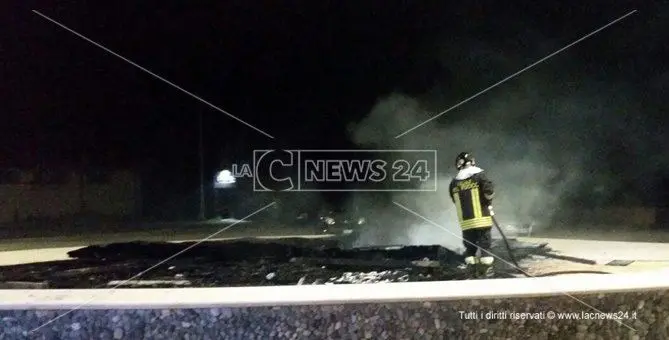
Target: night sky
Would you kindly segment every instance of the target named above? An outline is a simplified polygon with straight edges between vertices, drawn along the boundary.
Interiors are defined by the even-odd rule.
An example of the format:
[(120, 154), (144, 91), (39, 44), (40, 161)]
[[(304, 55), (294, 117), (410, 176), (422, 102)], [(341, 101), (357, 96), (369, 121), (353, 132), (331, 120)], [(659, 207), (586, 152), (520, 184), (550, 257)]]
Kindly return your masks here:
[[(204, 116), (207, 172), (212, 172), (225, 159), (248, 158), (252, 148), (354, 148), (347, 126), (365, 117), (380, 98), (394, 91), (416, 96), (437, 87), (448, 90), (454, 104), (551, 53), (556, 47), (542, 44), (547, 39), (565, 45), (636, 8), (637, 13), (546, 62), (565, 70), (548, 81), (572, 81), (582, 78), (622, 82), (640, 90), (643, 112), (659, 126), (668, 123), (666, 97), (669, 21), (667, 2), (617, 1), (591, 1), (506, 3), (495, 6), (485, 1), (448, 3), (444, 1), (221, 1), (204, 4), (182, 1), (101, 2), (83, 1), (4, 1), (0, 13), (0, 106), (0, 167), (78, 165), (84, 158), (88, 165), (141, 168), (146, 185), (155, 196), (190, 197), (197, 191), (198, 116)], [(473, 39), (496, 42), (500, 56), (509, 53), (522, 57), (507, 69), (463, 70), (468, 60), (445, 60), (434, 46), (447, 43), (453, 50)], [(36, 10), (275, 137), (270, 139), (32, 12)], [(467, 114), (467, 103), (451, 114), (454, 119)], [(660, 144), (668, 141), (660, 130), (654, 136)], [(615, 166), (634, 167), (631, 160)], [(497, 95), (514, 81), (498, 87)]]

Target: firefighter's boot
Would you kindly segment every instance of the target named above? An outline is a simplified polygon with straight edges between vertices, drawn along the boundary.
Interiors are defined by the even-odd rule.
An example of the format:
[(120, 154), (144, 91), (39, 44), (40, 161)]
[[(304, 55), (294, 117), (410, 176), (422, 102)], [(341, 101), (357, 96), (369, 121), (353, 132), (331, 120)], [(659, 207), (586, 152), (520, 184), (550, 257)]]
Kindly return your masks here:
[(458, 267), (460, 269), (468, 271), (471, 276), (476, 277), (476, 268), (478, 263), (477, 258), (477, 257), (473, 256), (469, 256), (464, 258), (464, 263)]
[(494, 261), (494, 257), (490, 256), (486, 256), (480, 258), (481, 276), (488, 278), (491, 278), (495, 276), (494, 267), (493, 265)]

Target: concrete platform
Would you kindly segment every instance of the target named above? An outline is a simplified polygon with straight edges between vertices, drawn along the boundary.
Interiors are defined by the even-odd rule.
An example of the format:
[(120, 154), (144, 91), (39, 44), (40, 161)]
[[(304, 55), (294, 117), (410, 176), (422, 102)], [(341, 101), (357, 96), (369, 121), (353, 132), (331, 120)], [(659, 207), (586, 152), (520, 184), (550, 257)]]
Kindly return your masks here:
[(64, 247), (62, 248), (30, 249), (26, 250), (4, 251), (0, 253), (0, 266), (14, 265), (39, 262), (54, 261), (65, 260), (69, 259), (67, 252), (81, 248), (82, 247)]
[[(645, 339), (667, 339), (669, 324), (656, 321), (666, 319), (669, 297), (666, 280), (669, 270), (666, 253), (669, 244), (523, 238), (525, 242), (543, 242), (565, 255), (591, 258), (603, 263), (612, 260), (628, 259), (636, 261), (627, 266), (584, 265), (560, 260), (537, 261), (531, 270), (537, 273), (556, 270), (596, 270), (601, 267), (619, 275), (562, 275), (556, 277), (377, 284), (371, 289), (365, 285), (322, 285), (255, 287), (167, 289), (128, 289), (0, 290), (0, 317), (13, 325), (0, 330), (0, 337), (17, 334), (16, 338), (24, 338), (32, 331), (48, 324), (47, 330), (56, 337), (77, 336), (81, 338), (93, 338), (106, 331), (108, 339), (117, 335), (133, 338), (151, 337), (166, 329), (172, 332), (164, 338), (204, 338), (193, 330), (217, 330), (208, 337), (215, 338), (222, 334), (237, 334), (239, 325), (249, 325), (243, 332), (254, 332), (254, 338), (275, 338), (278, 330), (290, 330), (292, 335), (309, 333), (325, 339), (329, 333), (316, 333), (323, 330), (351, 329), (351, 333), (363, 331), (366, 338), (387, 338), (388, 334), (408, 339), (420, 334), (427, 338), (465, 338)], [(21, 254), (28, 261), (60, 256), (73, 247), (49, 250), (27, 250), (0, 254), (0, 259)], [(480, 316), (474, 319), (462, 316), (473, 311), (510, 311), (523, 317), (497, 318)], [(357, 328), (375, 324), (381, 325), (378, 330)], [(302, 328), (317, 323), (310, 320), (318, 320), (318, 326), (310, 329)], [(348, 338), (343, 331), (333, 337)], [(69, 317), (58, 318), (56, 310)], [(122, 325), (119, 320), (127, 320), (130, 324)]]
[(602, 264), (614, 260), (656, 261), (669, 260), (669, 243), (633, 242), (605, 241), (570, 239), (544, 238), (526, 238), (520, 237), (519, 240), (527, 242), (540, 243), (548, 243), (549, 247), (558, 252), (565, 255), (590, 259)]
[[(613, 273), (630, 273), (669, 268), (669, 243), (629, 242), (578, 240), (546, 238), (519, 237), (518, 241), (533, 243), (548, 243), (549, 247), (560, 254), (588, 259), (596, 261), (597, 265), (590, 265), (561, 260), (551, 259), (530, 260), (523, 262), (520, 266), (527, 266), (529, 275), (537, 275), (557, 271), (587, 270), (602, 271)], [(0, 266), (69, 259), (67, 252), (87, 246), (87, 243), (77, 246), (5, 251), (0, 251)], [(332, 235), (297, 235), (258, 235), (257, 238), (272, 239), (290, 237), (320, 238), (334, 236)], [(628, 260), (635, 261), (626, 266), (607, 266), (606, 264), (614, 260)], [(170, 242), (195, 242), (200, 239), (178, 239)], [(224, 237), (211, 239), (211, 241), (236, 239), (240, 237)]]
[[(589, 265), (562, 260), (550, 259), (530, 260), (520, 265), (529, 267), (528, 274), (533, 275), (539, 275), (551, 272), (562, 271), (601, 271), (618, 274), (623, 273), (631, 273), (669, 269), (669, 243), (631, 242), (603, 241), (543, 238), (518, 238), (522, 241), (536, 243), (548, 243), (549, 247), (559, 254), (596, 261), (596, 265)], [(615, 260), (629, 260), (634, 262), (625, 266), (610, 266), (605, 264)], [(573, 274), (577, 276), (586, 274)]]
[[(658, 289), (666, 289), (668, 270), (652, 272), (616, 275), (615, 280), (603, 275), (585, 275), (588, 280), (574, 280), (565, 276), (540, 278), (421, 282), (394, 283), (376, 284), (374, 290), (363, 284), (341, 285), (317, 285), (254, 287), (198, 288), (178, 289), (146, 288), (138, 289), (84, 289), (36, 290), (0, 290), (0, 310), (21, 308), (30, 309), (81, 309), (190, 308), (257, 306), (264, 306), (373, 303), (473, 299), (549, 296), (557, 294), (568, 295), (576, 294), (639, 291)], [(491, 280), (501, 284), (490, 284)]]

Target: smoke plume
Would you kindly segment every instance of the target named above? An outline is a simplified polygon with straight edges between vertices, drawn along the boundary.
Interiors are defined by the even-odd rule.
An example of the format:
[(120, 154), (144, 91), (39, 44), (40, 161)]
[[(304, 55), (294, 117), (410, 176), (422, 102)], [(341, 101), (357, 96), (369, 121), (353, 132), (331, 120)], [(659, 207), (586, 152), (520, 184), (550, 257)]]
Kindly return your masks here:
[[(634, 150), (650, 150), (653, 141), (643, 136), (650, 127), (639, 118), (634, 91), (618, 83), (598, 81), (584, 72), (578, 65), (565, 69), (563, 63), (548, 64), (526, 73), (433, 120), (398, 138), (400, 134), (528, 64), (526, 59), (489, 52), (500, 46), (478, 44), (468, 47), (458, 46), (459, 55), (440, 53), (442, 66), (457, 75), (441, 81), (426, 93), (415, 95), (396, 92), (379, 99), (369, 114), (350, 128), (351, 139), (361, 147), (383, 149), (438, 149), (438, 193), (393, 193), (392, 200), (413, 210), (441, 227), (436, 226), (391, 203), (375, 206), (373, 216), (380, 226), (366, 230), (360, 237), (358, 245), (389, 244), (440, 244), (455, 250), (462, 247), (454, 206), (448, 193), (448, 185), (455, 174), (454, 159), (459, 152), (470, 151), (496, 186), (497, 194), (494, 204), (498, 219), (502, 225), (533, 223), (540, 227), (552, 225), (569, 204), (592, 206), (608, 204), (614, 198), (621, 200), (620, 192), (630, 180), (641, 184), (645, 177), (627, 172), (629, 162), (643, 162)], [(397, 215), (403, 215), (409, 223), (398, 223)], [(365, 200), (358, 196), (352, 205)]]

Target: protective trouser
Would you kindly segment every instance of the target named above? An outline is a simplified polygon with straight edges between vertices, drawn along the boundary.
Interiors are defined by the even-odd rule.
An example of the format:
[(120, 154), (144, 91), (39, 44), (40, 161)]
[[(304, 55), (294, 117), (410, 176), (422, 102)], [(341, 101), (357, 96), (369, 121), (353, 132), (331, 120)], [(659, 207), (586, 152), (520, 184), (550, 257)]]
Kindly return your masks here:
[(480, 263), (486, 265), (492, 265), (494, 258), (490, 253), (491, 243), (491, 235), (492, 227), (484, 227), (480, 228), (474, 228), (463, 230), (463, 237), (465, 249), (466, 249), (464, 254), (465, 258), (465, 264), (472, 265), (478, 262), (476, 256), (480, 247)]

